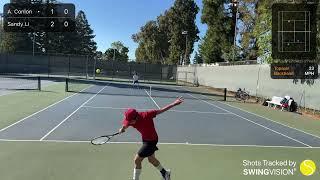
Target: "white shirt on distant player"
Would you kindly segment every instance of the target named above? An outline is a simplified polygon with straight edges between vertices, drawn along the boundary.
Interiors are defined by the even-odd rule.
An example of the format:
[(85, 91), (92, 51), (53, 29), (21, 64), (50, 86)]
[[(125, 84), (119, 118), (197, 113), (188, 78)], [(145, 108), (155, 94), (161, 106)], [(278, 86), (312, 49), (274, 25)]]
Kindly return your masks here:
[(136, 75), (133, 75), (133, 80), (134, 82), (138, 81), (139, 78), (138, 75), (134, 74)]

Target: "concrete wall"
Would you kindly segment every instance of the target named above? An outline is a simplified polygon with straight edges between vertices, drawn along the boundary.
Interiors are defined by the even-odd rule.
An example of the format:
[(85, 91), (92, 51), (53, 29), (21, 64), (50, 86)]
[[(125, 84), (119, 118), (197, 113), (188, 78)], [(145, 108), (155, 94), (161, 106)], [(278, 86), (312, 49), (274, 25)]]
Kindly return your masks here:
[[(271, 79), (270, 72), (270, 65), (241, 65), (239, 66), (230, 66), (192, 67), (178, 67), (178, 73), (183, 74), (182, 72), (195, 72), (197, 78), (200, 85), (202, 85), (220, 88), (226, 88), (229, 90), (235, 91), (239, 88), (245, 88), (249, 91), (251, 95), (256, 95), (264, 97), (281, 96), (289, 95), (294, 98), (296, 102), (300, 103), (300, 99), (305, 91), (305, 101), (301, 100), (301, 105), (305, 105), (306, 107), (315, 109), (320, 110), (320, 79), (315, 80), (313, 85), (308, 85), (305, 83), (301, 83), (301, 79), (296, 83), (292, 80), (282, 80)], [(191, 82), (194, 80), (190, 78), (187, 80)], [(320, 73), (320, 67), (319, 70)]]

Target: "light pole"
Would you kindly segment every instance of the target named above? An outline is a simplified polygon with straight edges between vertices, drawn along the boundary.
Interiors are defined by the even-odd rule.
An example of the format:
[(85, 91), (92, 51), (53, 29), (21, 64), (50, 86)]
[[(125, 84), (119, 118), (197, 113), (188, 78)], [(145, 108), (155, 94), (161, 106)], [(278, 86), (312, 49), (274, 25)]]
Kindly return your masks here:
[(35, 49), (35, 33), (33, 33), (33, 55), (34, 57)]
[(234, 46), (233, 51), (233, 61), (235, 61), (236, 46), (237, 30), (237, 21), (238, 5), (239, 4), (238, 0), (232, 0), (232, 9), (233, 13), (234, 25), (234, 37), (233, 41), (234, 39), (233, 46)]
[(182, 63), (184, 65), (186, 63), (187, 59), (187, 50), (188, 36), (188, 31), (183, 31), (182, 34), (186, 36), (186, 42), (185, 51), (185, 55), (184, 59)]
[(2, 21), (3, 23), (2, 17), (3, 19), (3, 13), (0, 13), (0, 24), (2, 27)]
[(3, 25), (3, 18), (2, 20), (3, 16), (3, 13), (0, 13), (0, 25), (2, 29)]
[[(2, 42), (3, 32), (4, 31), (3, 28), (3, 13), (0, 13), (0, 30), (1, 28), (0, 37), (0, 44)], [(0, 46), (0, 54), (2, 52), (2, 48)]]

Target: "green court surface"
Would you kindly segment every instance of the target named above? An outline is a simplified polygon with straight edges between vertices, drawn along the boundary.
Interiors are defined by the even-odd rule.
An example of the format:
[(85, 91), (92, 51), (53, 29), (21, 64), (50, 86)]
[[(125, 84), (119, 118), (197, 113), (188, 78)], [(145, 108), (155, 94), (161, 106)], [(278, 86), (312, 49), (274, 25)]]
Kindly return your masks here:
[[(39, 180), (68, 180), (72, 179), (83, 180), (115, 180), (130, 179), (133, 167), (132, 162), (134, 154), (139, 147), (139, 144), (109, 144), (101, 146), (93, 146), (88, 143), (67, 143), (45, 142), (0, 142), (0, 150), (1, 148), (0, 158), (1, 180), (8, 180), (26, 179)], [(319, 149), (270, 148), (248, 147), (218, 147), (210, 146), (174, 145), (159, 145), (160, 149), (157, 154), (163, 165), (172, 169), (172, 180), (192, 180), (199, 179), (203, 180), (212, 179), (263, 180), (271, 179), (278, 180), (296, 180), (301, 179), (312, 180), (319, 179), (320, 175), (319, 170), (312, 176), (306, 177), (301, 175), (299, 169), (299, 164), (307, 158), (319, 161)], [(293, 176), (243, 176), (243, 160), (291, 160), (297, 162), (296, 169)], [(145, 160), (143, 164), (143, 168), (141, 179), (146, 180), (160, 179), (159, 172)]]
[(72, 93), (66, 93), (64, 89), (65, 88), (64, 83), (56, 83), (43, 88), (42, 91), (18, 91), (6, 95), (0, 96), (0, 112), (1, 116), (0, 125), (0, 129), (5, 127), (13, 123), (34, 113), (42, 109), (67, 97), (72, 95)]

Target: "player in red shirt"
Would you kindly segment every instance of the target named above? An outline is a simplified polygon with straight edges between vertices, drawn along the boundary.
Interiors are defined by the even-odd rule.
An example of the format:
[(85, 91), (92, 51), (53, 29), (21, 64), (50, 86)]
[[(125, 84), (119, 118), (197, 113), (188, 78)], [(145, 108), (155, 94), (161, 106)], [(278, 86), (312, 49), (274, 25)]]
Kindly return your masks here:
[(123, 126), (119, 130), (120, 133), (123, 133), (130, 126), (131, 126), (141, 133), (143, 145), (135, 156), (134, 162), (135, 164), (134, 172), (133, 176), (133, 180), (138, 180), (141, 173), (142, 166), (141, 164), (144, 158), (148, 158), (148, 161), (155, 167), (159, 170), (164, 180), (170, 180), (170, 170), (165, 170), (155, 156), (155, 153), (158, 149), (157, 145), (158, 141), (158, 136), (154, 125), (153, 118), (162, 113), (182, 103), (183, 99), (180, 97), (172, 103), (158, 110), (152, 110), (144, 112), (138, 112), (134, 109), (129, 109), (124, 113), (125, 117), (123, 121)]

